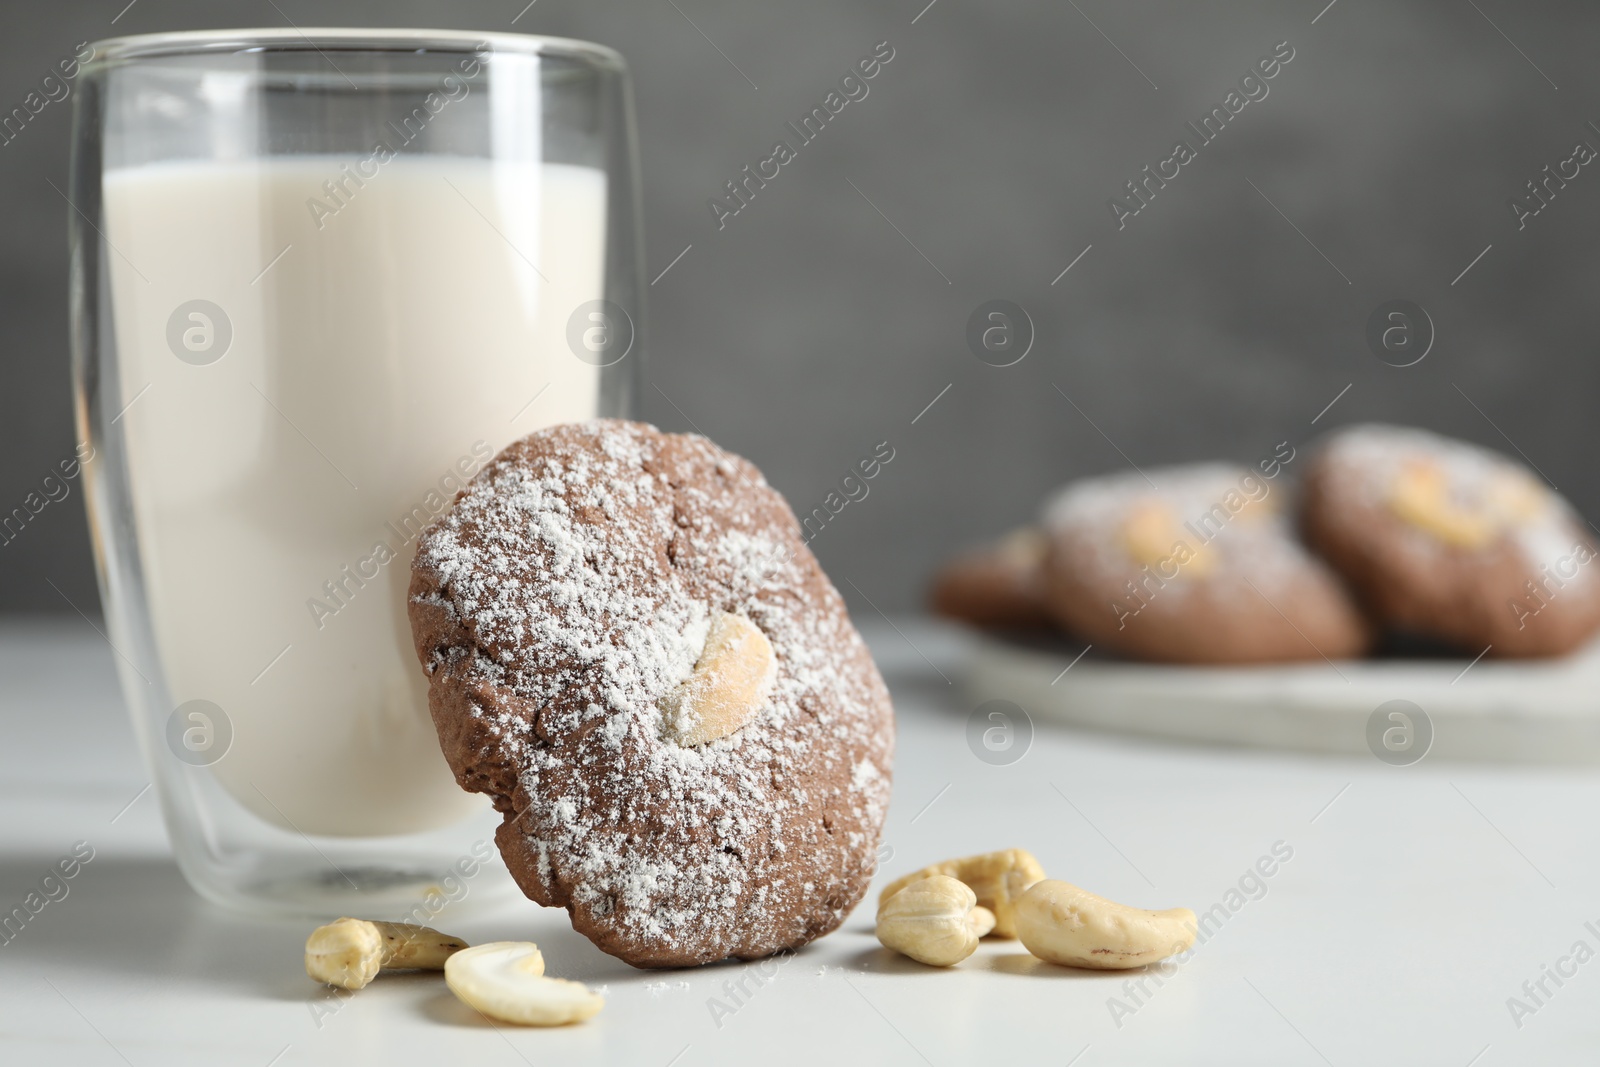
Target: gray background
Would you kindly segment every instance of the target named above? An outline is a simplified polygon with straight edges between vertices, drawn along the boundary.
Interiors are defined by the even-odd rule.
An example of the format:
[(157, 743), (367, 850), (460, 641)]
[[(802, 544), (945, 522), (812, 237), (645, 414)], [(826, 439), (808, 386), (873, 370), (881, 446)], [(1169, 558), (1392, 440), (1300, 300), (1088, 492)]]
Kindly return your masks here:
[[(1592, 519), (1600, 508), (1593, 430), (1600, 168), (1589, 167), (1519, 233), (1505, 201), (1583, 138), (1600, 147), (1594, 54), (1600, 9), (1491, 0), (1379, 5), (1366, 0), (1218, 4), (908, 0), (891, 3), (610, 0), (387, 2), (137, 0), (89, 4), (6, 4), (0, 41), (0, 110), (9, 111), (76, 42), (124, 33), (231, 26), (414, 25), (559, 34), (606, 42), (631, 60), (638, 97), (649, 279), (691, 247), (650, 291), (652, 366), (641, 415), (669, 429), (697, 428), (759, 464), (799, 511), (810, 510), (877, 440), (891, 441), (897, 458), (812, 544), (839, 586), (868, 613), (846, 578), (888, 612), (917, 606), (927, 571), (940, 556), (1027, 518), (1048, 488), (1079, 474), (1213, 456), (1251, 461), (1346, 421), (1402, 420), (1525, 454)], [(0, 402), (0, 511), (9, 512), (73, 446), (66, 346), (64, 200), (70, 108), (53, 103), (0, 153), (0, 295), (9, 350)], [(96, 593), (78, 485), (0, 549), (0, 611), (95, 611)], [(706, 200), (823, 97), (852, 63), (887, 39), (897, 52), (870, 88), (719, 233)], [(1105, 202), (1147, 163), (1153, 164), (1263, 56), (1287, 39), (1297, 55), (1220, 137), (1120, 233)], [(1368, 352), (1362, 331), (1374, 307), (1399, 296), (1426, 306), (1439, 338), (1422, 364), (1397, 370)], [(1039, 329), (1032, 352), (1012, 368), (980, 364), (964, 343), (968, 314), (992, 297), (1023, 304)], [(1347, 384), (1352, 387), (1314, 427), (1310, 422)]]

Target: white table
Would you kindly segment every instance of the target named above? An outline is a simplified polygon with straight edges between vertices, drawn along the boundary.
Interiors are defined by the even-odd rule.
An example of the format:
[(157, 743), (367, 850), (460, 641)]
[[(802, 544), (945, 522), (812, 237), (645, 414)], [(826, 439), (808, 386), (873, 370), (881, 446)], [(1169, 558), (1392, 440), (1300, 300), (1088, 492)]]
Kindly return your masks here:
[[(953, 972), (926, 970), (878, 948), (866, 905), (840, 931), (802, 952), (736, 1004), (725, 990), (752, 969), (744, 964), (662, 974), (633, 971), (572, 933), (563, 914), (524, 904), (443, 927), (470, 940), (538, 940), (552, 971), (606, 987), (609, 1004), (589, 1025), (549, 1032), (490, 1027), (456, 1004), (435, 975), (390, 977), (341, 1000), (306, 979), (299, 960), (306, 926), (245, 918), (205, 905), (184, 884), (168, 855), (157, 812), (144, 783), (104, 642), (81, 621), (0, 625), (0, 910), (10, 910), (78, 840), (90, 842), (95, 858), (0, 953), (0, 1064), (561, 1064), (603, 1062), (661, 1067), (709, 1063), (1062, 1064), (1593, 1064), (1600, 1055), (1600, 960), (1586, 962), (1535, 1002), (1522, 989), (1582, 941), (1600, 952), (1600, 775), (1584, 771), (1423, 763), (1393, 768), (1370, 758), (1308, 758), (1141, 742), (1038, 725), (1031, 751), (1009, 767), (984, 764), (968, 748), (958, 640), (949, 632), (901, 619), (902, 633), (881, 624), (867, 630), (896, 697), (900, 734), (895, 804), (884, 838), (894, 851), (878, 881), (934, 860), (1014, 844), (1032, 848), (1050, 873), (1130, 904), (1213, 908), (1278, 841), (1293, 855), (1225, 914), (1191, 960), (1164, 978), (1086, 973), (1037, 964), (1015, 942), (991, 942)], [(1533, 1009), (1514, 1022), (1506, 1001), (1514, 996)], [(712, 997), (737, 1010), (714, 1020)]]

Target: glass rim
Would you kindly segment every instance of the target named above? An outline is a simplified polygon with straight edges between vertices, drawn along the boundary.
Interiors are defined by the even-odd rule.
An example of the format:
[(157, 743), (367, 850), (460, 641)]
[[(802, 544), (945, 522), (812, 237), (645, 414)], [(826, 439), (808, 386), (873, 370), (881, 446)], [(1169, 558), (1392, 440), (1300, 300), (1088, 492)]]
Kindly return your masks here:
[(627, 69), (621, 53), (604, 45), (572, 38), (505, 32), (479, 32), (458, 30), (309, 27), (178, 31), (114, 37), (91, 42), (92, 56), (83, 66), (96, 67), (122, 62), (188, 56), (337, 51), (416, 53), (433, 52), (452, 55), (473, 54), (486, 44), (494, 51), (526, 56), (552, 56), (582, 60), (617, 70)]

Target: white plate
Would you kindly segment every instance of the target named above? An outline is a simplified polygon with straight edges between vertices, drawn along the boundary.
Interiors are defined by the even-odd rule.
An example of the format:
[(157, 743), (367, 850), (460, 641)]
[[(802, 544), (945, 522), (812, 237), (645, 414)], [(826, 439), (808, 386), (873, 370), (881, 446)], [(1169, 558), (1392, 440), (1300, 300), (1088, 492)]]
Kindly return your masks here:
[[(1359, 754), (1383, 750), (1389, 763), (1414, 762), (1419, 746), (1430, 759), (1600, 765), (1600, 641), (1565, 659), (1540, 661), (1388, 660), (1249, 667), (1201, 667), (1152, 665), (1097, 658), (1093, 651), (1073, 665), (1081, 646), (1030, 646), (985, 633), (974, 640), (967, 676), (968, 694), (975, 706), (994, 699), (1013, 701), (1036, 719), (1055, 720), (1095, 729), (1262, 748)], [(1410, 701), (1422, 710), (1421, 720), (1404, 706), (1378, 709), (1394, 700)], [(1408, 714), (1408, 719), (1391, 718), (1392, 711)]]

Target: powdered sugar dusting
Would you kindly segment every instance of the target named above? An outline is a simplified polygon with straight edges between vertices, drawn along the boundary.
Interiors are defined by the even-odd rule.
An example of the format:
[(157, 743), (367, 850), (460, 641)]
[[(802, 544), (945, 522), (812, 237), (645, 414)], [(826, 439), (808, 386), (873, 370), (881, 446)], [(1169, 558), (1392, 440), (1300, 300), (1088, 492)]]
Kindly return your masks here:
[[(1327, 442), (1325, 458), (1329, 471), (1337, 473), (1355, 501), (1369, 507), (1386, 507), (1396, 484), (1410, 465), (1425, 461), (1442, 472), (1447, 504), (1472, 512), (1488, 509), (1494, 489), (1510, 484), (1525, 484), (1538, 501), (1537, 511), (1503, 530), (1532, 571), (1572, 556), (1578, 544), (1587, 540), (1567, 502), (1538, 482), (1521, 464), (1488, 449), (1418, 429), (1370, 424), (1342, 429)], [(1448, 546), (1419, 527), (1405, 524), (1403, 534), (1411, 551), (1423, 555), (1445, 552)], [(1590, 581), (1589, 571), (1582, 571), (1581, 580)]]
[[(697, 437), (665, 436), (638, 424), (598, 421), (543, 430), (496, 458), (424, 537), (418, 554), (419, 602), (444, 621), (454, 636), (427, 654), (436, 685), (465, 693), (477, 754), (515, 770), (516, 796), (497, 796), (535, 870), (523, 886), (538, 899), (572, 906), (574, 923), (609, 950), (648, 962), (687, 962), (766, 954), (832, 929), (864, 891), (888, 798), (892, 729), (886, 692), (840, 601), (796, 536), (793, 516), (753, 469)], [(778, 664), (769, 699), (748, 724), (727, 738), (689, 749), (667, 739), (659, 703), (690, 675), (716, 612), (741, 614), (766, 633)]]
[(1216, 568), (1187, 567), (1175, 561), (1163, 577), (1177, 578), (1162, 587), (1162, 597), (1175, 603), (1203, 584), (1209, 595), (1257, 596), (1241, 579), (1243, 575), (1269, 596), (1321, 565), (1296, 539), (1276, 498), (1283, 490), (1246, 468), (1220, 463), (1205, 463), (1114, 474), (1078, 481), (1057, 492), (1044, 506), (1041, 523), (1054, 536), (1070, 546), (1057, 565), (1085, 568), (1096, 586), (1112, 585), (1137, 578), (1148, 563), (1134, 554), (1125, 536), (1125, 524), (1139, 507), (1151, 504), (1169, 509), (1174, 520), (1167, 552), (1180, 541), (1191, 551), (1205, 549), (1215, 554)]

